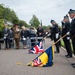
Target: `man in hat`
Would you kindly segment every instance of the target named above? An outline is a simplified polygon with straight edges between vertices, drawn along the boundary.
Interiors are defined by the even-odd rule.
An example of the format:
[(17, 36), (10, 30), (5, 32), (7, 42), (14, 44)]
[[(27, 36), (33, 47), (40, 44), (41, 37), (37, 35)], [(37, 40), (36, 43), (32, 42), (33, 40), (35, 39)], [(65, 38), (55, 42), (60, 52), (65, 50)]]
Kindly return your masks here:
[[(73, 48), (74, 54), (75, 56), (75, 10), (71, 9), (70, 9), (68, 13), (71, 19), (72, 19), (71, 24), (71, 29), (70, 34), (71, 32), (71, 37)], [(73, 65), (75, 69), (75, 62)]]
[(70, 31), (70, 24), (68, 15), (67, 15), (65, 16), (64, 17), (64, 18), (62, 22), (62, 35), (63, 37), (66, 33), (67, 35), (67, 36), (63, 38), (64, 43), (66, 48), (67, 54), (68, 55), (64, 55), (68, 58), (71, 58), (72, 57), (72, 53), (70, 41), (70, 33), (69, 35)]
[[(58, 24), (53, 20), (51, 20), (52, 28), (51, 33), (54, 41), (55, 43), (58, 39), (59, 41), (59, 31)], [(59, 42), (55, 44), (56, 46), (56, 52), (54, 53), (59, 53), (60, 52), (59, 49)]]

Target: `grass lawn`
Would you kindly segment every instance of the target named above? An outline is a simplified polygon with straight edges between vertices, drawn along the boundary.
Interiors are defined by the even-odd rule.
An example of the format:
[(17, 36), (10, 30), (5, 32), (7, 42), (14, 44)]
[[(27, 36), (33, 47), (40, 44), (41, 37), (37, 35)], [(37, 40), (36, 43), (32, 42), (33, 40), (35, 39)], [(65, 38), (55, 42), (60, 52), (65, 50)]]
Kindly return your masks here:
[[(65, 48), (65, 46), (63, 40), (61, 40), (61, 46)], [(72, 52), (73, 52), (72, 42), (71, 44)]]

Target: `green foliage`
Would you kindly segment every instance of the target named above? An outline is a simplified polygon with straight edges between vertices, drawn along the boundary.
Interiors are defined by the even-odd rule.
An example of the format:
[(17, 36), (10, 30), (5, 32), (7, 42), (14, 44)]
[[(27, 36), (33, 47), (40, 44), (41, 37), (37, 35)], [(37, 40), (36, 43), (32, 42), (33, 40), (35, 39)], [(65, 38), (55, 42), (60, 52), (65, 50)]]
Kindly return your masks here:
[(42, 28), (45, 30), (47, 30), (50, 29), (46, 26), (42, 26)]
[(0, 20), (0, 38), (3, 38), (3, 34), (4, 22), (3, 21), (5, 20), (1, 19)]
[[(2, 18), (13, 23), (13, 24), (17, 23), (18, 25), (19, 20), (15, 12), (9, 8), (4, 6), (5, 5), (0, 4), (0, 18)], [(15, 23), (15, 21), (16, 21), (16, 22)]]
[(18, 19), (14, 19), (12, 20), (13, 24), (19, 24), (19, 20)]
[(32, 26), (36, 28), (38, 28), (38, 27), (40, 23), (38, 18), (34, 15), (33, 16), (29, 22), (31, 25)]
[(3, 5), (0, 5), (0, 20), (2, 18), (4, 13), (4, 9)]
[(25, 21), (21, 20), (19, 22), (20, 29), (22, 26), (28, 27), (28, 25)]
[(4, 19), (0, 19), (0, 31), (2, 31), (4, 26), (4, 21), (3, 23)]

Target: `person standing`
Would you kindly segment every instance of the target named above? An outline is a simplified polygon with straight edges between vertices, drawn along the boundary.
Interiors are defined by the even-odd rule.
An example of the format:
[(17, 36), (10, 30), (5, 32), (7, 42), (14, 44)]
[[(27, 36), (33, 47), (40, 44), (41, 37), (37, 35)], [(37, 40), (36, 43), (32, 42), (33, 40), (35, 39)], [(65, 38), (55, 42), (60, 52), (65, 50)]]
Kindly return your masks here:
[[(72, 19), (71, 24), (71, 30), (70, 31), (72, 43), (73, 47), (74, 55), (75, 57), (75, 10), (71, 9), (70, 9), (68, 13), (71, 19)], [(75, 69), (75, 63), (72, 64)]]
[(44, 37), (44, 31), (42, 27), (43, 26), (39, 26), (37, 30), (37, 36), (40, 37)]
[(29, 37), (29, 33), (28, 30), (26, 30), (25, 26), (22, 26), (21, 35), (21, 40), (23, 44), (23, 48), (28, 48), (26, 47), (27, 43), (27, 37)]
[(30, 29), (30, 34), (31, 46), (32, 47), (36, 45), (36, 38), (35, 40), (36, 34), (35, 30), (32, 26)]
[(5, 49), (4, 47), (5, 50), (10, 48), (9, 39), (9, 34), (10, 30), (7, 26), (7, 24), (4, 24), (4, 30), (3, 31), (5, 44)]
[(74, 56), (75, 54), (75, 10), (70, 9), (68, 13), (69, 13), (70, 18), (72, 19), (71, 24), (71, 30), (70, 31), (72, 43), (74, 52)]
[(9, 39), (10, 48), (14, 47), (14, 33), (12, 28), (10, 28), (9, 37), (8, 35)]
[[(59, 40), (60, 36), (59, 38), (59, 31), (58, 24), (53, 20), (51, 20), (52, 27), (51, 32), (54, 42), (57, 42), (55, 41)], [(55, 44), (56, 48), (56, 52), (54, 53), (59, 53), (60, 52), (59, 47), (59, 45), (60, 47), (59, 42)]]
[(71, 58), (72, 56), (72, 52), (70, 40), (70, 23), (68, 15), (64, 16), (64, 18), (62, 22), (62, 35), (63, 37), (66, 33), (68, 35), (63, 38), (63, 39), (67, 53), (67, 55), (64, 55), (68, 58)]
[[(45, 34), (43, 29), (42, 26), (39, 25), (38, 29), (37, 30), (37, 37), (43, 37), (44, 39)], [(38, 39), (39, 42), (43, 40), (42, 39)]]
[(20, 30), (18, 26), (19, 25), (14, 25), (13, 29), (14, 33), (14, 38), (16, 46), (16, 49), (19, 49), (20, 45), (19, 46), (20, 40)]

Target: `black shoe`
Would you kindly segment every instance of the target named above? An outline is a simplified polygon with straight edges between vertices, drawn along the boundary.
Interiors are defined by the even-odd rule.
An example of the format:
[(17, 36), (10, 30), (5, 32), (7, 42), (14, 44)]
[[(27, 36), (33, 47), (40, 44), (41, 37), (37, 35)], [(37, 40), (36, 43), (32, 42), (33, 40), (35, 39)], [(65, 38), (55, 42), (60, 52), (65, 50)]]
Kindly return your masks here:
[(19, 48), (16, 48), (16, 50), (19, 50)]
[(68, 58), (72, 58), (72, 56), (70, 55), (65, 56)]
[(72, 68), (75, 68), (75, 63), (70, 64), (74, 67)]
[(75, 68), (75, 65), (73, 65), (73, 68)]
[(54, 53), (60, 53), (56, 51), (55, 51)]
[(75, 63), (70, 64), (73, 65), (75, 65)]

